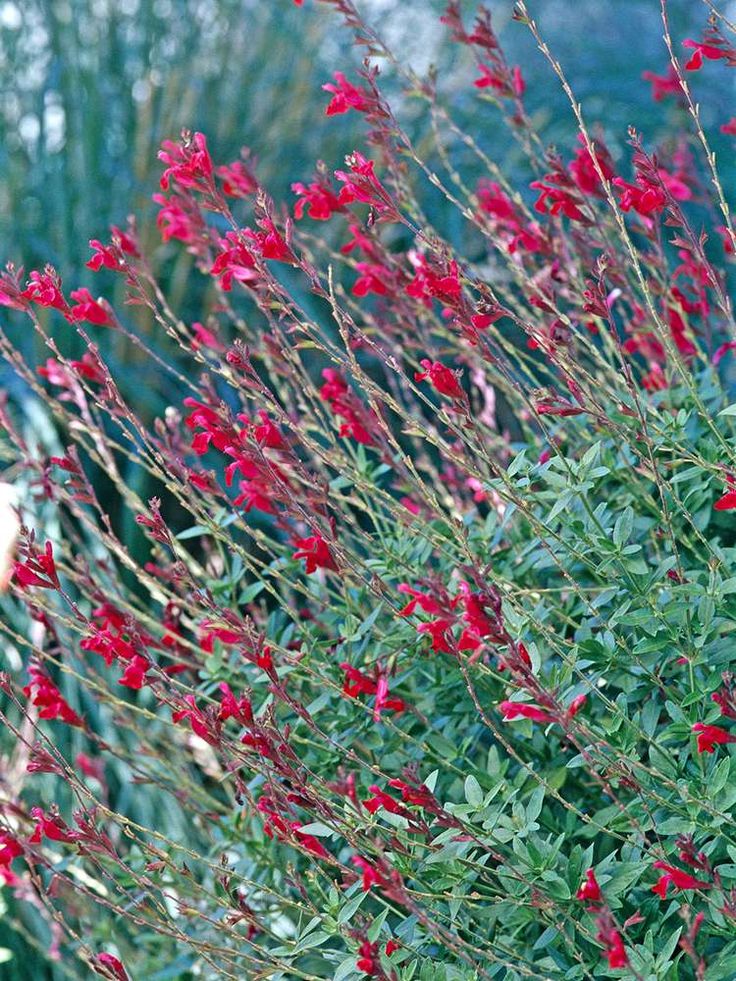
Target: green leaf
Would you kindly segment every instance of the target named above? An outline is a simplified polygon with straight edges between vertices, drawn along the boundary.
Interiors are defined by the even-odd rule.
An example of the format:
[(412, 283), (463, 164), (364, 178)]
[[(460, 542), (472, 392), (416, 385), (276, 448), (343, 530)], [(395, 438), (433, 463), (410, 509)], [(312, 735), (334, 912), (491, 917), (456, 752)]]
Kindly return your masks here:
[(634, 514), (632, 507), (626, 507), (615, 523), (613, 533), (613, 540), (615, 545), (619, 546), (628, 541), (633, 528)]
[(482, 789), (477, 779), (471, 774), (466, 777), (464, 787), (465, 798), (468, 804), (476, 808), (482, 806), (484, 797)]

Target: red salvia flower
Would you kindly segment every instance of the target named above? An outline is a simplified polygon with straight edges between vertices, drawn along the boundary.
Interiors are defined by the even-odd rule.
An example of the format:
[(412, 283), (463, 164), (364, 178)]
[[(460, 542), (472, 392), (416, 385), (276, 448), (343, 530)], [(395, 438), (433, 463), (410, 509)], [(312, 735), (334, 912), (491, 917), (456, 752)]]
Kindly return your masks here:
[(292, 558), (296, 560), (305, 559), (305, 573), (310, 574), (319, 569), (337, 570), (337, 565), (326, 541), (319, 534), (303, 538), (295, 538), (294, 543), (298, 549), (293, 553)]
[(375, 440), (370, 431), (377, 428), (378, 422), (373, 411), (365, 407), (359, 398), (349, 388), (343, 377), (336, 369), (328, 368), (322, 370), (324, 382), (320, 389), (320, 397), (327, 401), (333, 414), (346, 421), (340, 425), (339, 435), (350, 436), (359, 443), (369, 446), (375, 445)]
[(670, 883), (678, 890), (703, 889), (711, 888), (709, 882), (700, 880), (685, 872), (661, 861), (656, 861), (653, 866), (655, 869), (662, 870), (664, 874), (659, 879), (657, 883), (651, 888), (658, 895), (665, 900)]
[(571, 193), (562, 188), (550, 186), (542, 181), (535, 181), (530, 184), (531, 188), (539, 190), (539, 195), (534, 206), (536, 211), (544, 214), (548, 212), (553, 215), (561, 214), (570, 219), (580, 221), (588, 220), (580, 209), (579, 203)]
[(736, 743), (736, 737), (723, 728), (713, 725), (698, 723), (692, 726), (692, 731), (697, 734), (697, 749), (699, 753), (714, 753), (716, 745), (723, 745), (731, 743)]
[(299, 196), (294, 209), (295, 218), (299, 220), (303, 218), (305, 211), (309, 217), (315, 220), (326, 221), (335, 213), (345, 212), (345, 208), (340, 202), (337, 196), (326, 182), (313, 181), (307, 185), (298, 181), (291, 185), (292, 190)]
[(659, 102), (670, 96), (678, 97), (682, 95), (682, 90), (680, 82), (674, 67), (670, 64), (666, 74), (662, 76), (658, 75), (651, 71), (647, 71), (643, 72), (642, 77), (644, 80), (650, 82), (652, 86), (652, 96), (655, 102)]
[(615, 173), (608, 150), (598, 141), (593, 154), (589, 151), (583, 136), (579, 133), (578, 140), (582, 145), (576, 150), (575, 157), (568, 165), (568, 169), (576, 185), (585, 194), (601, 194), (601, 179), (598, 172), (599, 168), (606, 181), (612, 179)]
[(373, 796), (362, 801), (364, 807), (372, 814), (376, 814), (379, 809), (383, 809), (391, 813), (403, 816), (407, 818), (411, 818), (411, 813), (377, 785), (374, 784), (369, 786), (369, 791)]
[(87, 288), (81, 288), (70, 293), (71, 299), (75, 301), (75, 305), (71, 307), (71, 314), (75, 319), (101, 326), (109, 326), (112, 322), (109, 311), (99, 300), (95, 300)]
[(282, 235), (270, 218), (264, 217), (257, 222), (260, 230), (246, 229), (244, 234), (253, 244), (264, 259), (276, 260), (293, 264), (296, 263), (296, 258)]
[[(414, 279), (406, 286), (405, 290), (408, 295), (427, 301), (431, 298), (436, 298), (445, 303), (455, 303), (462, 292), (457, 261), (453, 260), (438, 270), (432, 266), (424, 255), (414, 253), (409, 256), (415, 269)], [(426, 304), (431, 307), (431, 301)]]
[(585, 880), (576, 893), (576, 899), (593, 903), (599, 903), (602, 899), (602, 894), (596, 878), (594, 869), (590, 868), (585, 872)]
[(53, 556), (53, 550), (51, 542), (47, 541), (43, 553), (38, 553), (31, 555), (23, 561), (16, 562), (14, 566), (14, 579), (22, 587), (34, 586), (49, 589), (58, 589), (60, 585)]
[(149, 684), (145, 674), (151, 666), (151, 662), (146, 658), (141, 655), (136, 654), (130, 661), (125, 670), (118, 683), (134, 690), (140, 690), (144, 685)]
[(727, 672), (723, 674), (723, 684), (720, 690), (712, 693), (711, 698), (719, 707), (722, 716), (730, 718), (736, 718), (736, 689), (733, 683), (733, 677), (731, 673)]
[(214, 351), (223, 352), (225, 347), (214, 332), (199, 322), (193, 322), (191, 328), (194, 336), (192, 337), (191, 344), (192, 349), (196, 351), (202, 348), (207, 348)]
[(334, 95), (325, 110), (325, 115), (329, 116), (344, 113), (352, 109), (361, 112), (367, 112), (375, 107), (375, 97), (368, 90), (354, 85), (348, 81), (343, 73), (338, 71), (333, 74), (335, 82), (322, 85), (322, 89)]
[(220, 720), (223, 721), (232, 718), (241, 725), (248, 726), (252, 726), (254, 721), (251, 702), (246, 696), (241, 696), (238, 700), (227, 683), (223, 682), (219, 686), (222, 694), (219, 715)]
[(736, 50), (719, 37), (713, 37), (712, 40), (719, 43), (698, 42), (693, 39), (687, 39), (682, 42), (684, 48), (692, 49), (692, 53), (684, 68), (689, 71), (697, 71), (702, 67), (703, 59), (712, 60), (719, 60), (724, 59), (731, 65), (736, 64)]
[(557, 721), (549, 712), (536, 705), (527, 703), (506, 700), (499, 703), (499, 708), (503, 713), (503, 721), (512, 721), (518, 718), (524, 718), (546, 723), (553, 723)]
[(384, 880), (376, 866), (361, 856), (354, 856), (351, 861), (362, 871), (362, 890), (367, 893), (374, 884), (381, 885)]
[(723, 133), (727, 135), (736, 136), (736, 116), (730, 119), (727, 123), (721, 125), (720, 130)]
[(113, 955), (104, 951), (92, 958), (91, 965), (95, 972), (115, 981), (130, 981), (129, 977), (121, 961)]
[(71, 708), (57, 687), (39, 665), (32, 662), (29, 666), (30, 683), (23, 688), (24, 693), (39, 710), (39, 717), (43, 719), (58, 719), (64, 723), (83, 729), (85, 724), (81, 717)]
[(610, 968), (620, 968), (628, 965), (628, 958), (624, 946), (623, 940), (608, 910), (603, 910), (597, 917), (598, 931), (596, 937), (604, 946), (604, 954)]
[(152, 196), (152, 200), (160, 206), (156, 221), (164, 243), (174, 238), (188, 245), (190, 251), (198, 254), (207, 243), (208, 237), (206, 224), (198, 207), (191, 197), (172, 193), (168, 195), (157, 193)]
[(210, 271), (211, 275), (218, 277), (222, 288), (228, 293), (232, 288), (232, 283), (234, 279), (242, 283), (251, 283), (257, 281), (259, 277), (256, 267), (256, 261), (252, 253), (242, 241), (242, 234), (235, 231), (229, 231), (219, 243), (220, 250), (217, 255)]
[(726, 476), (727, 489), (721, 498), (718, 499), (713, 506), (715, 510), (724, 511), (736, 509), (736, 479), (730, 474)]
[(117, 271), (124, 270), (127, 265), (126, 256), (139, 257), (140, 254), (136, 242), (132, 236), (122, 231), (116, 226), (111, 226), (112, 241), (110, 245), (105, 245), (98, 240), (90, 240), (89, 245), (95, 253), (85, 265), (92, 270), (97, 272), (102, 267)]
[(31, 271), (27, 284), (21, 295), (23, 299), (33, 302), (40, 306), (58, 309), (68, 318), (70, 313), (70, 308), (61, 291), (61, 281), (58, 275), (51, 267), (46, 267), (43, 273), (36, 270)]
[(177, 723), (185, 719), (189, 720), (192, 731), (207, 743), (214, 746), (218, 745), (220, 741), (220, 721), (213, 708), (209, 707), (205, 712), (197, 706), (194, 695), (189, 694), (182, 697), (187, 707), (172, 711), (172, 722)]
[(373, 161), (365, 158), (359, 151), (355, 151), (345, 159), (350, 172), (339, 170), (335, 171), (335, 177), (344, 185), (339, 194), (338, 201), (343, 205), (358, 201), (372, 206), (380, 219), (392, 221), (398, 220), (399, 215), (390, 195), (375, 175)]
[(359, 951), (359, 956), (356, 962), (356, 968), (369, 976), (374, 976), (379, 973), (383, 974), (380, 964), (378, 953), (378, 942), (371, 943), (367, 938), (360, 944)]
[(360, 274), (353, 285), (352, 293), (357, 296), (365, 296), (369, 294), (386, 295), (392, 292), (394, 275), (391, 270), (383, 265), (374, 263), (358, 262), (356, 267)]
[(433, 362), (428, 359), (421, 359), (420, 364), (425, 370), (421, 372), (415, 372), (415, 381), (429, 380), (436, 391), (454, 400), (465, 400), (465, 394), (459, 382), (458, 373), (437, 360)]
[(231, 197), (244, 198), (254, 193), (258, 188), (258, 182), (253, 174), (246, 166), (243, 161), (236, 161), (230, 164), (218, 166), (215, 171), (216, 175), (222, 180), (222, 187), (223, 193)]
[(40, 807), (32, 807), (31, 814), (37, 823), (32, 834), (28, 839), (29, 843), (36, 844), (40, 843), (44, 837), (50, 840), (65, 843), (73, 843), (79, 839), (79, 833), (71, 831), (61, 818), (53, 814), (48, 816)]
[(171, 180), (181, 187), (205, 191), (209, 191), (212, 183), (213, 165), (208, 150), (205, 136), (201, 133), (197, 132), (192, 135), (185, 132), (179, 142), (165, 140), (158, 154), (159, 159), (167, 165), (160, 179), (160, 185), (163, 190), (168, 190)]
[(0, 881), (7, 885), (15, 885), (18, 881), (17, 877), (11, 868), (12, 862), (23, 854), (23, 847), (10, 832), (0, 829)]

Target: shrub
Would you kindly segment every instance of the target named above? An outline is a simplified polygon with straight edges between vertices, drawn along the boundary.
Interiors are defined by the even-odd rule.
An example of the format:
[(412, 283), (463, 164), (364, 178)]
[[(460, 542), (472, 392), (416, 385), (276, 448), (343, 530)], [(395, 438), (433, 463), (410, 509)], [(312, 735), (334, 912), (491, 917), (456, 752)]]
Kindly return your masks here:
[[(133, 226), (93, 243), (89, 265), (123, 279), (130, 309), (122, 312), (83, 288), (67, 293), (54, 269), (5, 274), (0, 300), (42, 335), (52, 356), (34, 370), (2, 335), (2, 352), (38, 399), (46, 400), (66, 445), (49, 457), (28, 440), (12, 404), (1, 413), (10, 475), (23, 487), (20, 528), (5, 504), (3, 551), (17, 538), (6, 634), (26, 669), (2, 676), (4, 724), (17, 742), (0, 813), (0, 869), (19, 929), (28, 905), (46, 925), (51, 956), (105, 977), (433, 978), (733, 978), (736, 971), (732, 752), (736, 699), (732, 673), (736, 550), (729, 511), (736, 508), (734, 407), (722, 374), (736, 344), (725, 264), (736, 244), (726, 199), (699, 115), (696, 90), (736, 60), (716, 10), (702, 38), (675, 45), (662, 7), (671, 69), (652, 78), (654, 97), (675, 100), (681, 130), (655, 150), (634, 130), (625, 160), (589, 128), (563, 74), (522, 1), (514, 9), (570, 97), (580, 141), (563, 153), (546, 149), (525, 108), (524, 73), (506, 59), (484, 9), (470, 28), (452, 2), (442, 18), (453, 42), (478, 59), (473, 85), (522, 150), (532, 195), (485, 154), (480, 139), (454, 122), (436, 77), (416, 78), (348, 0), (325, 0), (373, 59), (356, 75), (325, 82), (327, 116), (359, 113), (369, 127), (366, 148), (294, 179), (293, 218), (271, 199), (247, 160), (217, 165), (201, 132), (164, 143), (158, 204), (161, 234), (191, 254), (211, 304), (201, 322), (184, 323), (161, 290)], [(137, 343), (180, 390), (182, 399), (149, 427), (113, 377), (94, 339), (107, 330)], [(374, 60), (382, 58), (426, 111), (432, 144), (412, 139), (380, 88)], [(437, 195), (453, 206), (464, 225), (462, 250), (431, 220)], [(135, 332), (136, 308), (158, 325), (163, 340), (155, 352)], [(70, 326), (86, 343), (81, 360), (63, 354)], [(156, 498), (141, 500), (142, 475), (157, 484)]]

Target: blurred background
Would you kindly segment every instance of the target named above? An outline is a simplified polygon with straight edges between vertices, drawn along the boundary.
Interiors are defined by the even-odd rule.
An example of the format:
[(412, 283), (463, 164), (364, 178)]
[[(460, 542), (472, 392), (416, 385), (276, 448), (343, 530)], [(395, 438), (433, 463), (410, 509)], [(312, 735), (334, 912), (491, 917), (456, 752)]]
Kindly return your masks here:
[[(363, 57), (336, 16), (315, 0), (298, 9), (290, 0), (0, 0), (0, 260), (33, 269), (50, 262), (63, 275), (66, 291), (83, 286), (104, 294), (122, 311), (121, 284), (105, 272), (95, 275), (85, 268), (91, 238), (108, 239), (110, 224), (124, 225), (127, 215), (136, 214), (141, 236), (176, 311), (186, 320), (204, 319), (210, 300), (184, 249), (159, 241), (151, 195), (158, 189), (158, 145), (185, 127), (205, 132), (215, 161), (235, 161), (243, 144), (259, 159), (258, 174), (276, 200), (292, 203), (291, 182), (309, 178), (319, 158), (333, 170), (348, 152), (364, 143), (362, 121), (355, 112), (329, 119), (323, 115), (328, 96), (320, 89), (336, 69), (350, 75)], [(652, 147), (678, 110), (672, 102), (654, 103), (642, 71), (666, 72), (668, 62), (656, 0), (529, 0), (529, 6), (556, 57), (561, 61), (590, 124), (599, 123), (624, 175), (628, 175), (627, 127), (634, 124)], [(469, 51), (450, 43), (440, 21), (444, 0), (356, 0), (359, 8), (419, 73), (437, 65), (441, 96), (521, 189), (532, 179), (492, 106), (480, 99), (472, 83), (476, 73)], [(526, 103), (542, 137), (569, 159), (577, 131), (564, 95), (526, 29), (511, 21), (511, 0), (493, 2), (494, 23), (512, 63), (521, 64), (527, 83)], [(12, 904), (4, 917), (0, 895), (0, 942), (14, 957), (0, 966), (0, 977), (9, 981), (41, 981), (80, 977), (80, 967), (46, 958), (52, 939), (29, 903)], [(180, 397), (121, 335), (100, 331), (100, 351), (136, 408), (149, 418)], [(692, 85), (705, 96), (700, 107), (728, 189), (736, 178), (733, 140), (717, 130), (734, 112), (734, 75), (708, 63)], [(46, 453), (61, 453), (61, 445), (43, 405), (32, 399), (7, 366), (0, 363), (0, 395), (9, 394), (29, 438)], [(149, 826), (156, 826), (159, 800), (131, 790), (122, 769), (111, 777), (112, 804)], [(702, 35), (708, 10), (700, 0), (670, 0), (671, 27), (676, 41)], [(30, 363), (38, 366), (49, 355), (38, 339), (1, 307), (0, 326), (8, 330)], [(422, 106), (401, 96), (388, 69), (384, 87), (397, 99), (398, 114), (413, 136), (427, 132)], [(177, 358), (140, 311), (126, 311), (153, 349)], [(143, 981), (192, 976), (163, 950), (157, 967)], [(431, 214), (450, 239), (462, 234), (456, 214)], [(59, 343), (66, 354), (80, 354), (72, 329), (61, 323)], [(458, 147), (456, 161), (470, 183), (483, 176)], [(4, 795), (3, 770), (12, 748), (0, 732), (0, 795)], [(0, 669), (20, 669), (19, 653), (6, 649), (0, 657)], [(175, 836), (181, 825), (181, 814), (166, 811), (167, 832)], [(469, 0), (462, 5), (469, 20), (477, 5)]]
[[(315, 0), (300, 9), (285, 0), (0, 0), (0, 252), (30, 269), (50, 261), (64, 276), (82, 277), (88, 238), (105, 236), (109, 223), (123, 223), (128, 213), (151, 217), (150, 199), (160, 170), (155, 151), (163, 138), (176, 136), (183, 126), (205, 131), (217, 159), (234, 159), (244, 143), (260, 158), (262, 176), (277, 198), (288, 193), (289, 183), (309, 173), (317, 157), (336, 165), (361, 132), (354, 113), (328, 120), (320, 112), (327, 98), (320, 88), (334, 70), (360, 65), (360, 57), (332, 12)], [(630, 123), (649, 136), (662, 125), (662, 107), (653, 103), (642, 70), (665, 73), (667, 59), (656, 0), (544, 0), (529, 7), (566, 70), (590, 122), (602, 123), (610, 140), (623, 142)], [(486, 139), (492, 143), (493, 112), (476, 100), (469, 53), (446, 43), (447, 31), (439, 22), (444, 0), (361, 0), (358, 5), (417, 70), (439, 65), (442, 90), (458, 105), (488, 116)], [(511, 1), (493, 2), (494, 24), (513, 62), (520, 63), (528, 80), (527, 99), (545, 139), (565, 148), (575, 133), (568, 106), (526, 29), (510, 22)], [(701, 36), (708, 8), (696, 0), (670, 0), (671, 21), (674, 37)], [(706, 127), (721, 121), (727, 108), (712, 96), (718, 84), (727, 100), (726, 72), (709, 71), (708, 101), (701, 106)], [(463, 5), (470, 19), (476, 3), (472, 0)], [(730, 150), (725, 138), (716, 148)]]

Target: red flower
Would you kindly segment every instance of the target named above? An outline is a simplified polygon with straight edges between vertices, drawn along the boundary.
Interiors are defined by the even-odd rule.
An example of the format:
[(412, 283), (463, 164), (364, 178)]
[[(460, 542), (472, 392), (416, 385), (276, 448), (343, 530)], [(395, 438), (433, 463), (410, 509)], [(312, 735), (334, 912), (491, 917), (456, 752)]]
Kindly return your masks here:
[(585, 872), (586, 881), (581, 885), (576, 894), (576, 899), (593, 903), (597, 903), (601, 901), (602, 897), (601, 891), (595, 875), (594, 869), (590, 868)]
[(730, 475), (726, 476), (727, 489), (721, 498), (715, 502), (714, 507), (715, 510), (723, 511), (736, 509), (736, 480)]
[(41, 273), (35, 270), (31, 271), (30, 276), (25, 288), (20, 295), (24, 299), (35, 303), (40, 306), (58, 309), (68, 318), (69, 314), (69, 307), (61, 291), (61, 281), (59, 277), (51, 267), (46, 267), (45, 271)]
[(369, 430), (377, 428), (378, 422), (373, 411), (365, 407), (358, 397), (348, 387), (344, 379), (336, 369), (327, 368), (322, 370), (322, 376), (325, 382), (320, 389), (320, 396), (329, 403), (330, 409), (334, 415), (346, 421), (340, 425), (339, 436), (350, 436), (363, 445), (375, 445), (375, 441)]
[(50, 840), (67, 843), (73, 843), (79, 838), (79, 834), (70, 830), (60, 817), (53, 815), (47, 816), (40, 807), (32, 807), (31, 814), (37, 822), (33, 834), (28, 838), (29, 843), (39, 844), (44, 836)]
[(396, 950), (400, 949), (400, 943), (390, 938), (385, 945), (385, 953), (388, 957)]
[(585, 414), (586, 410), (576, 405), (568, 399), (554, 392), (547, 394), (543, 394), (537, 397), (533, 404), (537, 412), (541, 415), (547, 415), (561, 417), (568, 417)]
[(375, 680), (370, 678), (358, 669), (352, 666), (347, 662), (341, 662), (339, 666), (346, 674), (342, 690), (347, 697), (356, 698), (361, 694), (376, 695), (373, 717), (376, 722), (380, 721), (380, 713), (384, 710), (393, 711), (399, 713), (405, 710), (407, 706), (402, 698), (388, 698), (389, 687), (387, 679), (380, 668), (375, 668)]
[(132, 237), (122, 231), (116, 226), (111, 226), (112, 240), (111, 245), (104, 245), (98, 240), (90, 240), (89, 245), (95, 252), (85, 266), (96, 272), (102, 267), (117, 271), (126, 267), (125, 255), (139, 257), (139, 252), (135, 242)]
[(381, 969), (378, 957), (378, 943), (372, 943), (367, 939), (361, 943), (359, 950), (360, 955), (356, 962), (357, 969), (370, 976), (375, 976)]
[(376, 686), (376, 694), (374, 706), (373, 719), (374, 722), (379, 722), (381, 711), (386, 710), (401, 713), (406, 709), (406, 704), (403, 699), (397, 697), (391, 698), (388, 697), (389, 691), (388, 681), (385, 675), (381, 674), (378, 679)]
[(255, 192), (258, 187), (258, 183), (254, 175), (246, 167), (242, 161), (236, 161), (231, 164), (218, 166), (215, 172), (223, 181), (222, 191), (228, 196), (244, 198)]
[(704, 58), (710, 60), (727, 59), (730, 64), (733, 63), (734, 55), (734, 51), (727, 46), (698, 42), (692, 39), (687, 39), (683, 42), (683, 47), (692, 49), (693, 53), (685, 65), (685, 69), (689, 71), (698, 71), (702, 66)]
[(435, 796), (423, 783), (414, 786), (398, 778), (393, 778), (389, 780), (389, 786), (396, 789), (400, 790), (404, 802), (416, 806), (427, 809), (436, 810), (438, 806)]
[(325, 540), (319, 534), (303, 538), (295, 538), (294, 543), (298, 549), (293, 553), (292, 558), (296, 560), (305, 559), (307, 575), (315, 572), (317, 568), (334, 570), (338, 568)]
[(420, 364), (425, 370), (421, 372), (415, 372), (415, 381), (429, 380), (432, 385), (439, 393), (456, 400), (461, 400), (465, 399), (465, 394), (459, 382), (457, 373), (439, 361), (432, 362), (428, 359), (421, 359)]
[(643, 72), (642, 77), (644, 80), (650, 82), (652, 86), (652, 96), (655, 101), (659, 102), (669, 96), (680, 96), (682, 93), (681, 85), (676, 72), (673, 66), (669, 65), (666, 75), (660, 76), (651, 71), (647, 71)]
[(251, 702), (245, 695), (237, 700), (230, 687), (227, 683), (223, 682), (219, 685), (222, 695), (219, 716), (220, 721), (225, 721), (231, 718), (235, 719), (238, 723), (244, 726), (253, 726), (254, 720)]
[[(416, 270), (414, 279), (406, 286), (405, 290), (408, 295), (424, 300), (433, 297), (450, 304), (458, 298), (462, 291), (457, 262), (453, 260), (443, 268), (436, 271), (430, 265), (426, 257), (420, 254), (412, 254), (410, 257)], [(431, 307), (431, 301), (426, 304)]]
[(375, 99), (372, 94), (363, 88), (356, 87), (348, 81), (342, 72), (335, 72), (333, 76), (337, 83), (325, 83), (321, 89), (334, 94), (325, 111), (325, 115), (341, 114), (353, 109), (362, 112), (368, 111), (375, 107)]
[(356, 698), (361, 694), (374, 694), (376, 690), (376, 683), (371, 679), (359, 670), (346, 662), (341, 662), (339, 666), (345, 672), (346, 676), (342, 689), (343, 693), (352, 698)]
[(700, 880), (685, 872), (661, 861), (656, 861), (653, 866), (656, 869), (662, 870), (664, 873), (652, 888), (652, 891), (658, 894), (662, 900), (666, 898), (668, 888), (670, 883), (678, 890), (698, 889), (699, 888), (705, 889), (710, 888), (710, 883)]
[(378, 295), (387, 295), (392, 290), (391, 283), (393, 275), (389, 269), (382, 265), (372, 263), (360, 262), (355, 265), (360, 274), (353, 285), (352, 293), (357, 296), (365, 296), (371, 293)]
[(192, 322), (192, 327), (193, 337), (191, 341), (191, 348), (196, 351), (203, 347), (216, 351), (221, 352), (225, 350), (224, 346), (220, 341), (214, 332), (199, 322)]
[(599, 168), (605, 180), (610, 180), (615, 174), (608, 151), (605, 147), (599, 146), (594, 148), (594, 156), (589, 150), (583, 137), (580, 133), (577, 140), (583, 145), (576, 150), (574, 161), (569, 162), (568, 169), (575, 183), (584, 194), (600, 194), (601, 180), (598, 172)]
[(91, 965), (96, 972), (115, 981), (129, 981), (129, 977), (121, 961), (113, 955), (107, 952), (103, 952), (92, 959)]
[(613, 182), (620, 190), (620, 206), (623, 212), (627, 212), (633, 209), (639, 214), (646, 217), (654, 212), (662, 210), (666, 202), (666, 195), (662, 189), (650, 183), (645, 183), (640, 179), (641, 186), (627, 182), (621, 178), (614, 178)]
[(371, 205), (383, 220), (398, 220), (399, 215), (388, 192), (374, 174), (374, 162), (365, 158), (360, 152), (356, 151), (346, 157), (346, 163), (350, 172), (335, 170), (335, 177), (344, 184), (340, 192), (338, 200), (343, 205), (358, 201)]
[(493, 66), (481, 61), (479, 68), (481, 75), (472, 83), (479, 89), (492, 88), (500, 94), (507, 97), (516, 96), (520, 98), (525, 93), (526, 85), (519, 66), (514, 66), (510, 73), (506, 64), (499, 62)]
[(302, 218), (306, 209), (308, 215), (311, 219), (324, 221), (329, 219), (333, 213), (344, 212), (345, 209), (331, 189), (327, 184), (314, 181), (307, 185), (297, 181), (291, 185), (292, 190), (299, 196), (294, 209), (294, 215), (297, 220)]
[(112, 323), (108, 310), (98, 301), (94, 299), (87, 288), (81, 288), (71, 292), (70, 297), (77, 302), (71, 309), (72, 316), (78, 320), (88, 322), (102, 326), (106, 326)]
[(219, 243), (220, 251), (217, 255), (210, 271), (211, 275), (219, 277), (223, 290), (231, 291), (233, 278), (242, 283), (251, 283), (259, 278), (256, 268), (256, 261), (252, 253), (244, 244), (242, 240), (242, 233), (230, 230)]
[(697, 734), (697, 749), (699, 753), (713, 753), (716, 745), (721, 745), (731, 743), (736, 743), (736, 737), (724, 729), (718, 726), (698, 723), (692, 726), (692, 731)]
[(203, 740), (211, 745), (218, 745), (220, 738), (220, 722), (210, 707), (205, 712), (197, 706), (194, 695), (188, 694), (183, 697), (183, 702), (189, 707), (179, 709), (172, 712), (172, 720), (175, 724), (185, 719), (189, 719), (192, 731)]
[(48, 589), (58, 589), (60, 584), (55, 565), (51, 543), (47, 540), (44, 552), (31, 555), (23, 562), (16, 562), (14, 566), (14, 578), (21, 587), (35, 586)]
[(607, 934), (607, 945), (605, 955), (608, 961), (610, 968), (624, 967), (628, 965), (628, 959), (621, 936), (617, 931), (613, 930)]
[(374, 784), (369, 787), (369, 791), (374, 795), (370, 798), (362, 801), (365, 807), (371, 814), (375, 814), (379, 809), (383, 809), (389, 812), (409, 818), (412, 814), (404, 807), (396, 801), (387, 793)]
[(15, 885), (18, 881), (17, 877), (10, 867), (15, 858), (20, 857), (23, 853), (23, 848), (17, 840), (8, 832), (0, 829), (0, 882), (10, 886)]
[(725, 134), (728, 135), (736, 136), (736, 117), (732, 117), (728, 122), (720, 127), (720, 131)]
[(206, 238), (206, 226), (199, 209), (191, 198), (172, 193), (168, 196), (159, 193), (152, 195), (152, 200), (160, 206), (156, 221), (164, 243), (174, 238), (190, 245), (192, 251), (197, 252), (200, 245)]
[(126, 668), (118, 683), (134, 690), (139, 690), (145, 685), (149, 683), (146, 674), (151, 665), (148, 659), (140, 655), (135, 655), (129, 663)]
[(67, 724), (77, 727), (84, 728), (84, 721), (69, 705), (57, 687), (45, 673), (38, 664), (32, 663), (29, 666), (30, 683), (23, 688), (24, 694), (40, 709), (39, 717), (43, 719), (58, 719)]
[(272, 220), (266, 217), (258, 221), (259, 228), (263, 230), (257, 231), (249, 228), (245, 230), (245, 234), (257, 248), (263, 258), (292, 263), (296, 262), (295, 256)]
[(164, 141), (158, 156), (167, 166), (160, 179), (160, 187), (167, 191), (172, 180), (181, 187), (209, 191), (212, 183), (213, 167), (204, 135), (198, 132), (192, 135), (184, 131), (180, 142)]
[(368, 892), (373, 884), (382, 884), (383, 879), (378, 870), (373, 864), (360, 856), (354, 856), (351, 861), (362, 871), (362, 888), (364, 892)]
[(553, 723), (557, 720), (546, 711), (537, 706), (532, 704), (512, 701), (507, 700), (500, 703), (499, 708), (503, 713), (503, 721), (512, 721), (520, 717), (546, 723)]
[(532, 181), (530, 188), (539, 190), (539, 195), (534, 206), (536, 211), (544, 214), (548, 212), (553, 215), (557, 215), (561, 213), (571, 220), (588, 221), (579, 206), (579, 201), (570, 191), (558, 186), (551, 186), (543, 181), (550, 182), (554, 179), (559, 179), (557, 174), (546, 174), (544, 180)]

